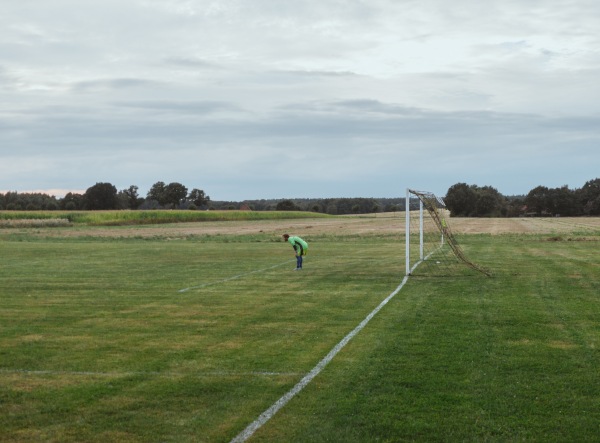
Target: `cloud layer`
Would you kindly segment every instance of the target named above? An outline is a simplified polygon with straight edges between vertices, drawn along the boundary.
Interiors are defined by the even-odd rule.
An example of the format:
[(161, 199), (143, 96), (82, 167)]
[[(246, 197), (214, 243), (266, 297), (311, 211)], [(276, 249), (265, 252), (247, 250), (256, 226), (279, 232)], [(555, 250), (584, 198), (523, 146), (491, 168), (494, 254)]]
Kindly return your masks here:
[(134, 184), (144, 193), (155, 181), (176, 181), (205, 190), (214, 200), (291, 197), (390, 197), (402, 195), (407, 186), (443, 193), (457, 181), (494, 186), (507, 195), (525, 193), (537, 185), (578, 187), (599, 175), (600, 95), (594, 86), (600, 73), (600, 5), (591, 1), (493, 2), (427, 0), (416, 2), (373, 1), (242, 1), (140, 0), (91, 2), (30, 0), (0, 4), (0, 189), (24, 191), (36, 189), (83, 189), (105, 180), (122, 189)]

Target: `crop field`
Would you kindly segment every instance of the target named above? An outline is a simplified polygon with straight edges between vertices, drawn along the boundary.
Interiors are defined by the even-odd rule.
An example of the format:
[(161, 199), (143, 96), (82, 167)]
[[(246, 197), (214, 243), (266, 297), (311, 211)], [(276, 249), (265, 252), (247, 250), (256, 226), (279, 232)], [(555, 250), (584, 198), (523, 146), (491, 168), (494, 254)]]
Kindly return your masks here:
[[(487, 441), (593, 442), (600, 436), (600, 219), (449, 219), (451, 226), (468, 258), (492, 271), (492, 278), (467, 269), (449, 274), (421, 273), (409, 278), (396, 294), (404, 278), (403, 214), (331, 217), (300, 214), (262, 218), (227, 217), (199, 220), (169, 218), (161, 221), (116, 220), (108, 214), (91, 221), (54, 213), (51, 217), (2, 215), (0, 240), (0, 442), (230, 442), (289, 393), (337, 347), (336, 353), (309, 382), (247, 437), (252, 442)], [(311, 244), (302, 271), (296, 272), (292, 247), (280, 239), (284, 232), (301, 236)], [(349, 341), (339, 344), (362, 324)]]

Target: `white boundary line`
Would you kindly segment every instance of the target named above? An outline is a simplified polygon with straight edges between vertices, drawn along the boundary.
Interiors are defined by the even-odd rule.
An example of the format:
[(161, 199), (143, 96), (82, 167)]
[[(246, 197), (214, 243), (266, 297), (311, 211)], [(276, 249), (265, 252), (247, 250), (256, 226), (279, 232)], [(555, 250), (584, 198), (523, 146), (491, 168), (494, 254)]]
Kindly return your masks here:
[(410, 270), (410, 274), (412, 274), (415, 269), (422, 263), (430, 258), (431, 256), (432, 255), (440, 249), (441, 249), (441, 246), (436, 249), (428, 254), (424, 259), (417, 261), (414, 265)]
[(230, 442), (233, 443), (240, 443), (244, 442), (269, 420), (298, 393), (312, 381), (337, 354), (357, 333), (361, 331), (374, 316), (399, 292), (408, 280), (408, 276), (405, 276), (399, 286), (370, 313), (356, 328), (347, 335), (307, 374), (290, 390), (265, 411), (253, 422), (249, 425)]
[(209, 286), (227, 282), (252, 274), (261, 272), (275, 268), (291, 262), (293, 260), (287, 260), (287, 261), (265, 268), (245, 273), (237, 275), (224, 279), (191, 287), (185, 288), (178, 290), (179, 293), (183, 293), (190, 290), (203, 288)]

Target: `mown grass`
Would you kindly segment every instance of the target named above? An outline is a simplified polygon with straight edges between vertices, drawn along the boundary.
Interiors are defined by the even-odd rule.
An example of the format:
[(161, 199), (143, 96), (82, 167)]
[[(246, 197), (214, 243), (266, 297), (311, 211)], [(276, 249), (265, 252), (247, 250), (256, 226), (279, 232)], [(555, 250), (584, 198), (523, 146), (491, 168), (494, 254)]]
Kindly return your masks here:
[[(293, 261), (289, 244), (244, 242), (233, 243), (174, 241), (111, 240), (103, 241), (20, 241), (1, 244), (7, 258), (0, 272), (1, 289), (0, 340), (1, 382), (0, 441), (217, 441), (236, 432), (254, 412), (294, 383), (337, 341), (339, 329), (356, 322), (395, 278), (395, 274), (376, 284), (378, 291), (365, 298), (368, 286), (362, 272), (351, 278), (340, 272), (352, 259), (360, 261), (357, 252), (339, 251), (332, 247), (316, 248), (318, 261), (328, 257), (330, 266), (300, 275), (292, 273)], [(360, 253), (376, 254), (381, 246), (364, 245)], [(179, 289), (216, 282), (218, 283), (179, 294)], [(241, 274), (243, 278), (227, 280)]]
[(468, 242), (469, 252), (495, 271), (495, 278), (415, 278), (331, 364), (307, 390), (255, 435), (255, 441), (340, 441), (351, 442), (374, 441), (596, 441), (600, 432), (600, 376), (597, 369), (600, 364), (600, 282), (600, 271), (596, 257), (599, 238), (570, 242), (555, 242), (544, 236), (471, 236)]
[[(0, 243), (4, 259), (0, 271), (0, 441), (178, 441), (229, 441), (300, 379), (400, 283), (404, 268), (401, 238), (389, 235), (363, 237), (335, 235), (308, 237), (311, 247), (303, 272), (292, 272), (294, 258), (288, 245), (271, 241), (266, 238), (237, 236), (233, 243), (223, 237), (207, 239), (43, 239), (25, 236)], [(495, 272), (493, 279), (472, 273), (438, 276), (418, 275), (354, 338), (313, 382), (252, 437), (254, 441), (594, 441), (600, 433), (600, 379), (598, 375), (600, 327), (598, 236), (588, 234), (562, 242), (548, 236), (463, 236), (460, 241), (467, 255)]]

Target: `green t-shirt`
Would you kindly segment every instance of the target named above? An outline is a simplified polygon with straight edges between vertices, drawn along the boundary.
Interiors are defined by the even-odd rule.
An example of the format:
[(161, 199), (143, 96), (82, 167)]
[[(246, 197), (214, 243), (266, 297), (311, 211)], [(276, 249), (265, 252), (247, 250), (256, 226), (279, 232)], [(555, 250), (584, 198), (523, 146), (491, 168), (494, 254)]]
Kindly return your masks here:
[(288, 238), (288, 242), (292, 245), (296, 253), (301, 254), (307, 254), (306, 253), (308, 249), (308, 244), (301, 238), (297, 236), (292, 236)]

